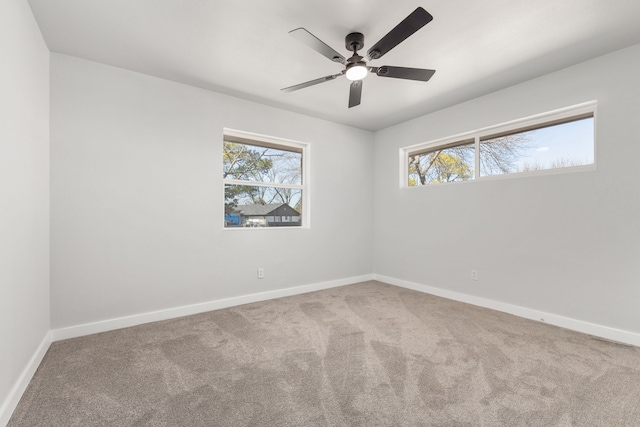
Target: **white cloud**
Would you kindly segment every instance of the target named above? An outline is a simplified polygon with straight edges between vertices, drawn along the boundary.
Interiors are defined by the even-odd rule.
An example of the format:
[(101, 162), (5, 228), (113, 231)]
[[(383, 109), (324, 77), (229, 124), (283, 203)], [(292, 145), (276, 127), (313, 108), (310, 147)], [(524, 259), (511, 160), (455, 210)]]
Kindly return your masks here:
[(538, 152), (544, 152), (549, 150), (549, 147), (545, 147), (547, 146), (543, 147), (540, 147), (535, 150)]

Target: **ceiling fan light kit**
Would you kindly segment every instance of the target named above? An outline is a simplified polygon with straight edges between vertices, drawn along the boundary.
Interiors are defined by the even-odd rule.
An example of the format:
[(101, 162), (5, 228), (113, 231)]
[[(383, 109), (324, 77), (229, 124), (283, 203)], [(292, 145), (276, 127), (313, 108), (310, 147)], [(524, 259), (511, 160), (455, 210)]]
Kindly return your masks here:
[(369, 71), (364, 61), (362, 61), (363, 57), (358, 55), (357, 51), (363, 48), (364, 44), (364, 35), (361, 33), (355, 32), (347, 35), (345, 39), (345, 45), (347, 49), (353, 52), (353, 56), (347, 59), (347, 65), (345, 71), (346, 78), (352, 81), (362, 80), (366, 77)]
[[(281, 89), (285, 92), (290, 92), (332, 80), (343, 75), (348, 79), (352, 81), (349, 94), (349, 108), (359, 105), (361, 100), (362, 80), (371, 72), (380, 77), (387, 77), (427, 82), (433, 75), (436, 70), (388, 66), (374, 67), (368, 66), (363, 57), (357, 54), (364, 46), (364, 34), (357, 32), (349, 33), (345, 38), (345, 48), (354, 54), (347, 59), (304, 28), (298, 28), (288, 33), (332, 61), (343, 64), (346, 68), (340, 73), (324, 77)], [(367, 56), (370, 61), (378, 59), (431, 21), (433, 17), (421, 7), (419, 7), (408, 16), (368, 50)]]

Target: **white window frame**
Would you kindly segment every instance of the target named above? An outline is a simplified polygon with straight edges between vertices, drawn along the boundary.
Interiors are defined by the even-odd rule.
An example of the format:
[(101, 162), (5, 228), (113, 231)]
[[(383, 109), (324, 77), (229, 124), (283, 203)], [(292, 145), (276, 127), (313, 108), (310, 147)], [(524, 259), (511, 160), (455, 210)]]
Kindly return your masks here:
[[(499, 179), (510, 179), (524, 177), (595, 170), (597, 159), (596, 139), (597, 113), (597, 101), (587, 102), (499, 124), (452, 136), (428, 142), (401, 148), (399, 154), (400, 188), (422, 188), (435, 186), (431, 185), (408, 186), (409, 156), (419, 151), (430, 150), (434, 151), (438, 149), (457, 145), (458, 141), (462, 145), (473, 139), (475, 150), (474, 178), (470, 180), (450, 182), (445, 184), (456, 184)], [(594, 160), (593, 164), (525, 172), (511, 173), (496, 175), (480, 176), (480, 144), (483, 139), (502, 133), (516, 133), (524, 129), (544, 127), (557, 121), (560, 125), (564, 120), (568, 121), (573, 118), (588, 114), (592, 115), (594, 120)]]
[[(235, 142), (284, 150), (291, 149), (301, 152), (302, 158), (302, 169), (301, 184), (284, 184), (270, 182), (250, 181), (223, 178), (222, 189), (222, 218), (221, 223), (224, 230), (258, 230), (275, 229), (279, 230), (286, 229), (306, 229), (310, 228), (310, 196), (309, 192), (310, 160), (310, 144), (302, 142), (227, 128), (223, 128), (222, 143), (226, 140), (231, 140)], [(260, 227), (224, 227), (225, 218), (224, 209), (224, 189), (226, 185), (246, 185), (262, 187), (272, 187), (298, 189), (302, 194), (302, 203), (301, 226)]]

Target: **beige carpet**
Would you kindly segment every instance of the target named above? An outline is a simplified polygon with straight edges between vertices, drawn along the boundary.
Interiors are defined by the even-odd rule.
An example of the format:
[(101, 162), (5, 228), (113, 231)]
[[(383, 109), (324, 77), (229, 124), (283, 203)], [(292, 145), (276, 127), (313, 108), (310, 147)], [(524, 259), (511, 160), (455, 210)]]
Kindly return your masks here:
[(617, 344), (536, 322), (376, 282), (365, 283), (232, 308), (53, 343), (8, 425), (12, 426), (468, 426), (640, 426), (640, 348)]

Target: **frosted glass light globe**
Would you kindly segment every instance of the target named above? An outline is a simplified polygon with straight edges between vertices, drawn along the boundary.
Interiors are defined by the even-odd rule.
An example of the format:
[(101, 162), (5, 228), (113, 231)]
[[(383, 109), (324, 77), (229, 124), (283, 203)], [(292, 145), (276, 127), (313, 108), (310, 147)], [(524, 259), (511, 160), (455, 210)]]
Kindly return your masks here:
[(352, 66), (347, 69), (346, 74), (347, 79), (354, 81), (360, 80), (364, 79), (367, 75), (368, 73), (368, 69), (363, 65), (362, 65), (357, 64)]

